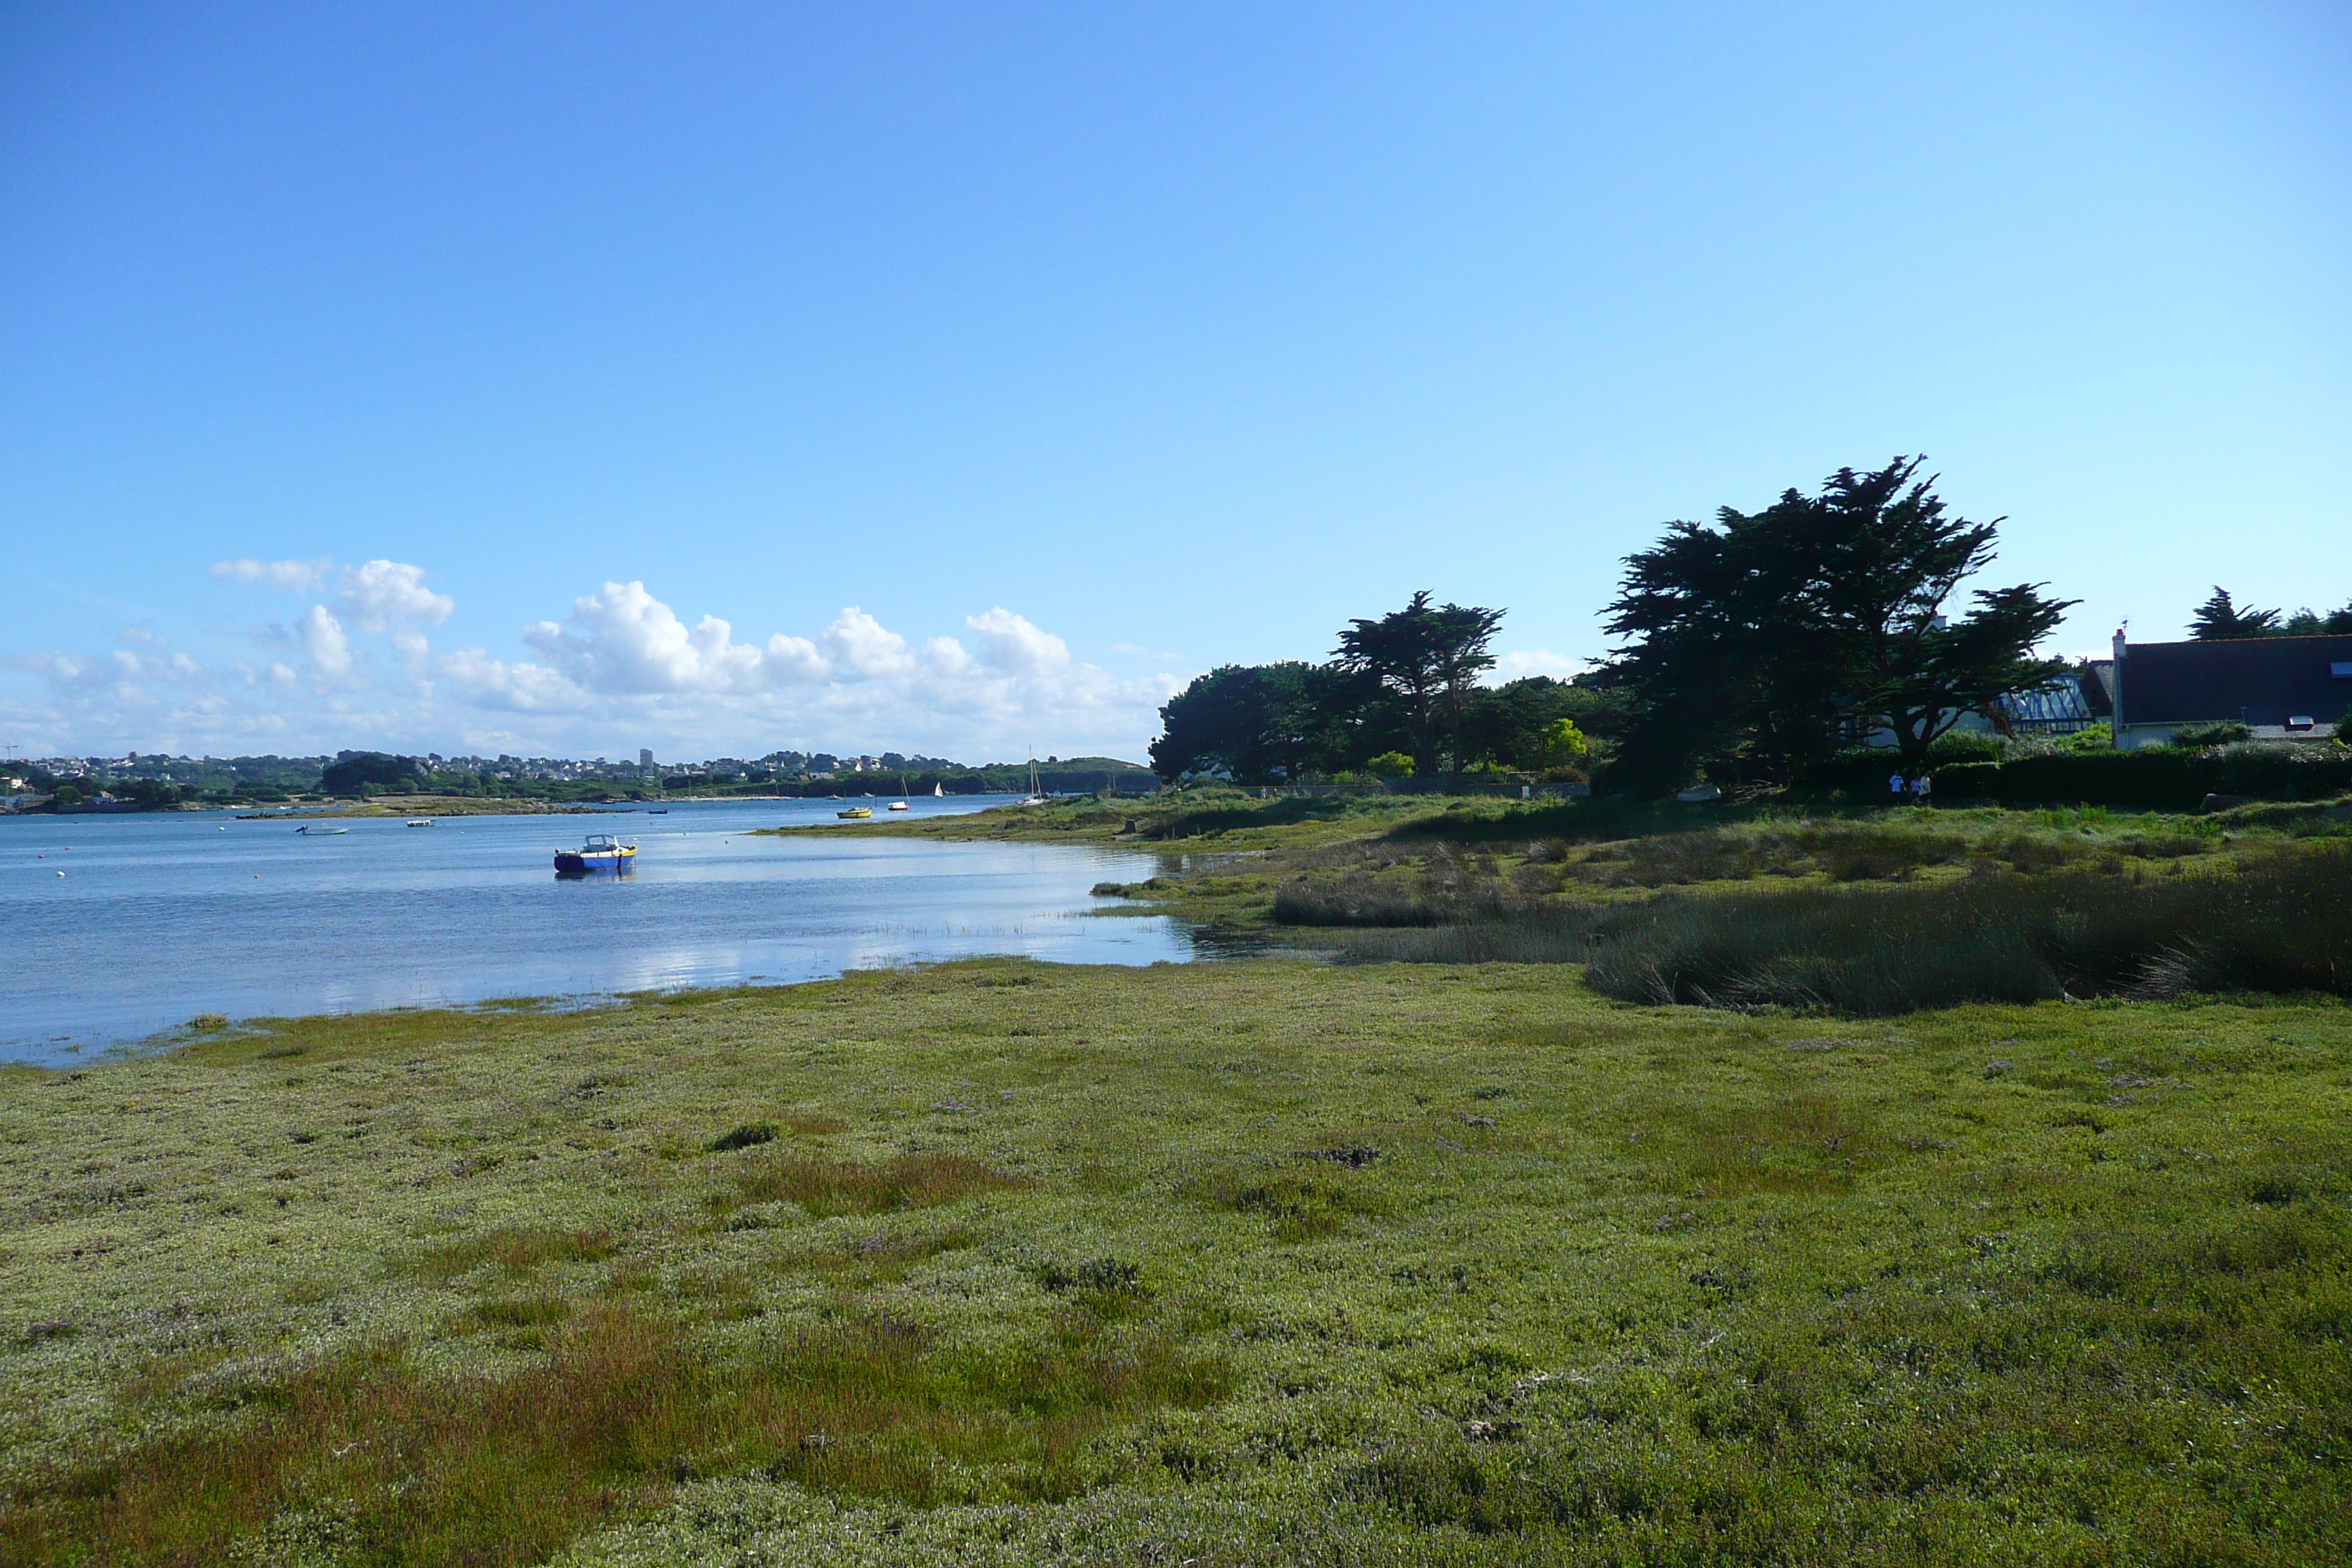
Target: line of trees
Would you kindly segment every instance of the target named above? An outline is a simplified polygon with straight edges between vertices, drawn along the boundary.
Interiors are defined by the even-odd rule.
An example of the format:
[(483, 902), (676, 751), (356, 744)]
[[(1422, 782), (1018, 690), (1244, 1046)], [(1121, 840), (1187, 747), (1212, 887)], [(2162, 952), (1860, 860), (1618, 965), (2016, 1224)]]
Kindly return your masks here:
[(2352, 635), (2352, 604), (2326, 615), (2305, 607), (2287, 616), (2281, 609), (2239, 610), (2226, 590), (2216, 584), (2212, 595), (2196, 608), (2192, 621), (2191, 640), (2231, 640), (2283, 637)]
[(1998, 522), (1974, 523), (1949, 511), (1918, 458), (1900, 457), (1875, 471), (1838, 470), (1811, 496), (1792, 488), (1757, 513), (1720, 508), (1713, 523), (1670, 522), (1657, 546), (1629, 557), (1605, 626), (1624, 646), (1592, 670), (1564, 682), (1543, 678), (1481, 687), (1503, 611), (1433, 602), (1424, 591), (1388, 616), (1349, 622), (1330, 662), (1223, 667), (1198, 679), (1160, 710), (1164, 730), (1150, 756), (1162, 779), (1213, 773), (1245, 782), (1304, 781), (1404, 760), (1418, 775), (1486, 766), (1533, 771), (1605, 763), (1612, 786), (1648, 793), (1702, 779), (1787, 783), (1874, 734), (1889, 739), (1906, 773), (1922, 770), (1936, 742), (1972, 711), (2004, 724), (1999, 699), (2048, 683), (2066, 667), (2036, 652), (2074, 602), (2047, 597), (2040, 583), (1973, 590), (1965, 614), (1948, 613), (1954, 595), (1993, 561)]
[(1590, 682), (1529, 678), (1490, 688), (1478, 681), (1496, 663), (1489, 649), (1505, 611), (1433, 602), (1422, 591), (1397, 612), (1348, 624), (1330, 661), (1222, 667), (1198, 678), (1160, 710), (1164, 731), (1150, 749), (1152, 770), (1166, 781), (1206, 773), (1249, 783), (1296, 783), (1364, 773), (1391, 776), (1478, 769), (1549, 770), (1581, 778), (1575, 765), (1589, 756), (1590, 736), (1612, 733), (1624, 713), (1620, 697)]

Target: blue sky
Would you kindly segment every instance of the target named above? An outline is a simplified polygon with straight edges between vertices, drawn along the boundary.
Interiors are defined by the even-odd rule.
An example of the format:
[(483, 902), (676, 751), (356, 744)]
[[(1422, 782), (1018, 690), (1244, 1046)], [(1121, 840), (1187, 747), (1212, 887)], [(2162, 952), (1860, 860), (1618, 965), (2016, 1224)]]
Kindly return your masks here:
[(2352, 19), (2317, 4), (1994, 4), (1957, 5), (0, 6), (0, 500), (11, 586), (0, 632), (0, 739), (29, 753), (394, 748), (696, 755), (849, 746), (992, 756), (1142, 750), (1167, 690), (1215, 663), (1326, 655), (1345, 618), (1391, 609), (1414, 590), (1507, 607), (1507, 668), (1563, 673), (1608, 647), (1597, 626), (1622, 559), (1673, 520), (1924, 449), (1965, 514), (2008, 517), (1995, 581), (2040, 580), (2079, 600), (2062, 651), (2175, 635), (2213, 582), (2263, 606), (2351, 601)]

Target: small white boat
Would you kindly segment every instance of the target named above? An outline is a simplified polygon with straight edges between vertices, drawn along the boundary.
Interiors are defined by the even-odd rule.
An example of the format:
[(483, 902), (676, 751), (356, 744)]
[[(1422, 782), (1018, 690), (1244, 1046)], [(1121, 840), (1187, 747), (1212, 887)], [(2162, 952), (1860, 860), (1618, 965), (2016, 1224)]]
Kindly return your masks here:
[(902, 773), (901, 785), (901, 798), (888, 805), (887, 811), (895, 813), (910, 811), (910, 805), (908, 800), (903, 798), (907, 793), (906, 779)]
[(554, 867), (559, 873), (577, 874), (601, 870), (625, 871), (632, 868), (637, 850), (635, 843), (620, 841), (610, 835), (589, 835), (581, 849), (558, 851), (554, 857)]
[(1037, 806), (1048, 804), (1046, 797), (1041, 790), (1033, 749), (1029, 757), (1029, 795), (1019, 804), (1024, 806)]
[(943, 783), (935, 781), (933, 796), (940, 799), (944, 797)]
[(887, 810), (891, 812), (908, 812), (911, 809), (908, 802), (902, 800), (889, 804)]
[(429, 818), (409, 819), (405, 825), (411, 828), (425, 827), (435, 826), (435, 820)]
[(311, 836), (337, 836), (349, 834), (350, 828), (339, 826), (329, 826), (313, 824), (307, 824), (297, 827), (295, 831), (298, 835)]

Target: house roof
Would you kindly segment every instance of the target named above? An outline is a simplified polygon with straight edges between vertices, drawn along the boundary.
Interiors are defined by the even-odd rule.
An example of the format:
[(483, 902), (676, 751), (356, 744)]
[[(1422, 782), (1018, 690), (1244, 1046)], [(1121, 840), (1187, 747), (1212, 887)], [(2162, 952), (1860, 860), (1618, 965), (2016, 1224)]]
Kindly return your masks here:
[(2087, 710), (2095, 719), (2111, 719), (2113, 715), (2114, 667), (2112, 659), (2084, 660), (2074, 672)]
[(2323, 725), (2342, 720), (2352, 704), (2352, 636), (2129, 644), (2121, 669), (2123, 721), (2126, 725), (2234, 721), (2256, 725), (2282, 725), (2291, 717), (2307, 716)]

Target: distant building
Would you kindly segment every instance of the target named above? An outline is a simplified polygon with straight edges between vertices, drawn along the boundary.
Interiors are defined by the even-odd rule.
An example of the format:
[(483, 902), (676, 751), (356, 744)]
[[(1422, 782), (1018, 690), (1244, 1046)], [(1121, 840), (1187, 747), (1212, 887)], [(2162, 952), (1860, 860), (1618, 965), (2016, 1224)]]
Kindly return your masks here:
[(2219, 723), (2244, 723), (2257, 739), (2309, 739), (2328, 732), (2352, 709), (2352, 637), (2309, 637), (2131, 644), (2120, 630), (2115, 637), (2112, 679), (2115, 744), (2124, 750), (2168, 742), (2183, 727)]
[(654, 754), (650, 748), (641, 748), (638, 753), (638, 767), (641, 772), (647, 773), (655, 771), (656, 765)]

